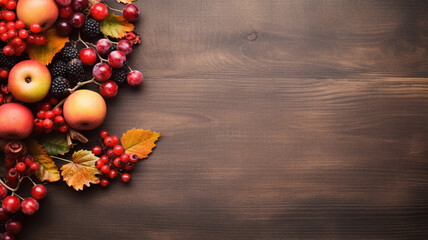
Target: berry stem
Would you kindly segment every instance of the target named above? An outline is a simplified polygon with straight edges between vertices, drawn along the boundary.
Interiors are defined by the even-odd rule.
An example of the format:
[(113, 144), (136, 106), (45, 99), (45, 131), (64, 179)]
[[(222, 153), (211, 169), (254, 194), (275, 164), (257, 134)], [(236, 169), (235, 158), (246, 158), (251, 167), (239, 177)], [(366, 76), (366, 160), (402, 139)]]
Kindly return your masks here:
[(32, 180), (33, 179), (29, 176), (26, 177), (33, 183), (33, 187), (34, 186), (38, 185)]
[(59, 157), (55, 156), (51, 156), (49, 157), (53, 158), (67, 162), (72, 163), (74, 163), (72, 161)]
[(24, 200), (24, 198), (19, 195), (15, 192), (11, 192), (13, 193), (10, 195), (15, 196), (21, 199), (22, 200)]
[(17, 191), (18, 190), (23, 179), (23, 177), (21, 177), (18, 182), (16, 188), (12, 188), (10, 187), (0, 179), (0, 183), (13, 193)]
[(122, 10), (116, 9), (111, 7), (107, 5), (106, 4), (107, 8), (109, 8), (111, 10), (122, 13)]
[(78, 89), (79, 88), (85, 85), (91, 83), (93, 83), (100, 84), (98, 83), (94, 80), (94, 78), (91, 79), (83, 82), (78, 82), (76, 86), (75, 87), (71, 89), (66, 89), (71, 93), (72, 93)]
[(128, 64), (128, 68), (132, 73), (133, 70)]
[(80, 30), (78, 33), (78, 40), (77, 38), (76, 42), (80, 42), (86, 46), (88, 48), (89, 48), (88, 44), (84, 41), (81, 39)]
[(64, 103), (66, 99), (65, 97), (64, 99), (59, 102), (53, 109), (59, 107), (61, 107)]

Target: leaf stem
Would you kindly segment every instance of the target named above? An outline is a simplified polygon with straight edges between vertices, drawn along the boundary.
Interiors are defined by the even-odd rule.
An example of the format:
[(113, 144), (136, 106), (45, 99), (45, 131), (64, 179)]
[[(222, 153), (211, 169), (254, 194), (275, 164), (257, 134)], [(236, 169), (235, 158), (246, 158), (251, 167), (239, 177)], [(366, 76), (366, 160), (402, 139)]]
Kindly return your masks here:
[(51, 156), (49, 157), (53, 158), (67, 162), (72, 163), (74, 163), (72, 161), (59, 157), (55, 156)]

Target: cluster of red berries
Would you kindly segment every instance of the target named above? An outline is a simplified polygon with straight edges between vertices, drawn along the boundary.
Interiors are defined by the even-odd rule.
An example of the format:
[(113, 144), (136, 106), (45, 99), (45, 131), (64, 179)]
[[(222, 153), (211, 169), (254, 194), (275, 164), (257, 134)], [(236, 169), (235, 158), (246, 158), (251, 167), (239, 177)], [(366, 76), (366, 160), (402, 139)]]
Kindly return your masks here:
[[(0, 105), (3, 105), (1, 104), (12, 102), (13, 98), (13, 97), (10, 93), (8, 86), (9, 85), (1, 85), (0, 88)], [(0, 69), (0, 73), (1, 75), (1, 71)]]
[(37, 118), (34, 119), (35, 125), (35, 129), (36, 133), (49, 133), (55, 130), (64, 133), (68, 131), (69, 127), (62, 115), (63, 112), (61, 107), (56, 107), (52, 109), (52, 105), (50, 102), (46, 102), (38, 106)]
[(8, 174), (6, 178), (6, 183), (11, 187), (16, 187), (19, 178), (27, 176), (32, 176), (39, 168), (39, 164), (32, 155), (28, 155), (24, 156), (17, 159), (12, 159), (8, 157), (6, 157), (5, 162), (6, 167), (8, 170)]
[(4, 46), (3, 51), (5, 55), (10, 56), (14, 55), (19, 56), (23, 53), (26, 48), (26, 44), (30, 44), (43, 45), (47, 44), (47, 38), (43, 35), (37, 35), (37, 33), (41, 32), (41, 27), (38, 23), (34, 23), (30, 25), (30, 31), (25, 29), (26, 25), (22, 20), (17, 20), (16, 15), (14, 11), (17, 4), (15, 0), (0, 0), (0, 6), (2, 10), (0, 12), (0, 38), (2, 41), (8, 43)]
[(116, 178), (119, 173), (121, 176), (121, 180), (125, 183), (130, 182), (130, 174), (129, 172), (133, 170), (135, 163), (137, 163), (139, 159), (137, 155), (133, 154), (129, 155), (125, 153), (123, 146), (119, 144), (119, 139), (116, 135), (110, 136), (106, 130), (102, 130), (100, 133), (101, 138), (103, 139), (102, 146), (97, 146), (93, 147), (92, 152), (95, 156), (100, 156), (99, 160), (96, 163), (96, 168), (100, 170), (102, 174), (101, 177), (100, 184), (103, 188), (109, 185), (110, 181)]
[(0, 209), (0, 222), (4, 223), (5, 232), (0, 234), (0, 239), (7, 239), (12, 240), (16, 238), (14, 236), (20, 232), (22, 228), (22, 225), (20, 221), (16, 220), (16, 214), (19, 210), (26, 215), (33, 215), (39, 208), (39, 203), (38, 201), (42, 199), (46, 196), (47, 192), (46, 188), (42, 185), (38, 184), (39, 185), (34, 184), (33, 188), (31, 190), (31, 197), (26, 198), (21, 201), (19, 197), (13, 192), (9, 195), (9, 191), (4, 185), (0, 184), (0, 199), (2, 199), (2, 203)]
[(83, 27), (86, 20), (86, 16), (83, 12), (87, 8), (89, 4), (89, 0), (55, 0), (59, 8), (59, 19), (56, 24), (56, 29), (58, 33), (63, 36), (67, 36), (71, 34), (73, 28), (79, 29)]

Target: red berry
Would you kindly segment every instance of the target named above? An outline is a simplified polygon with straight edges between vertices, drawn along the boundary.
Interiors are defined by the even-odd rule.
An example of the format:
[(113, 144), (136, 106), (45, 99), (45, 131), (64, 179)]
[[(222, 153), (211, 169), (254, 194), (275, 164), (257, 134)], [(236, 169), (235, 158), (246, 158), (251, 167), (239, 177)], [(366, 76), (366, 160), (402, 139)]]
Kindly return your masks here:
[(127, 4), (124, 8), (122, 14), (124, 18), (130, 22), (132, 22), (137, 21), (140, 14), (140, 10), (139, 9), (136, 5), (132, 4)]
[(41, 32), (41, 28), (40, 24), (36, 23), (32, 23), (30, 26), (30, 30), (34, 33), (38, 33)]
[(63, 133), (67, 132), (69, 127), (68, 126), (67, 124), (65, 124), (61, 125), (58, 129), (59, 131)]
[(45, 111), (41, 110), (37, 113), (37, 117), (40, 119), (44, 119), (45, 117)]
[(37, 162), (33, 162), (30, 166), (30, 169), (33, 171), (37, 171), (39, 168), (39, 164)]
[(107, 132), (109, 131), (103, 130), (100, 132), (101, 139), (102, 137), (103, 139), (107, 137), (109, 133)]
[(96, 49), (99, 54), (103, 56), (107, 55), (111, 49), (111, 43), (108, 39), (104, 38), (98, 40), (96, 45)]
[(31, 189), (31, 194), (34, 199), (39, 200), (43, 199), (46, 196), (47, 192), (46, 188), (43, 185), (39, 184), (35, 186)]
[(9, 219), (10, 215), (11, 214), (6, 211), (1, 207), (0, 208), (0, 221), (7, 221), (5, 220)]
[(123, 152), (124, 150), (122, 146), (120, 145), (115, 145), (113, 148), (113, 152), (116, 156), (120, 156)]
[(125, 183), (129, 182), (130, 180), (130, 174), (128, 173), (123, 173), (121, 177), (122, 181)]
[[(9, 219), (5, 224), (5, 228), (7, 232), (8, 233), (14, 235), (18, 234), (21, 231), (22, 227), (21, 223), (20, 222), (15, 220)], [(3, 238), (4, 240), (4, 235)]]
[(111, 77), (112, 71), (111, 67), (107, 64), (105, 63), (97, 63), (93, 68), (92, 75), (93, 73), (94, 78), (99, 81), (105, 81), (109, 79)]
[(2, 240), (16, 240), (13, 234), (11, 234), (7, 232), (2, 235)]
[(60, 19), (62, 20), (57, 21), (56, 26), (57, 33), (62, 36), (68, 36), (70, 35), (72, 31), (72, 27), (68, 20)]
[(129, 160), (131, 163), (135, 163), (138, 162), (139, 158), (137, 154), (132, 154), (131, 156), (130, 154)]
[(43, 109), (41, 110), (48, 111), (52, 108), (50, 107), (52, 107), (50, 103), (48, 102), (44, 102), (46, 103), (43, 103), (41, 108)]
[(55, 115), (57, 116), (62, 114), (62, 109), (58, 107), (57, 107), (52, 110)]
[(107, 164), (109, 161), (109, 159), (107, 155), (102, 155), (99, 160), (100, 161), (104, 164)]
[(98, 156), (99, 155), (102, 153), (102, 148), (100, 146), (96, 146), (92, 148), (92, 152), (93, 154)]
[(20, 207), (20, 200), (18, 197), (14, 196), (8, 196), (3, 200), (2, 204), (2, 208), (8, 212), (10, 213), (14, 213), (18, 211)]
[(39, 205), (38, 201), (33, 198), (29, 197), (29, 198), (24, 199), (21, 204), (21, 209), (24, 214), (28, 215), (32, 215), (39, 209)]
[(129, 72), (127, 76), (127, 80), (128, 84), (134, 87), (141, 85), (143, 81), (143, 76), (141, 72), (137, 70), (135, 70), (130, 72)]
[(35, 161), (34, 157), (31, 156), (31, 155), (27, 155), (29, 156), (26, 156), (24, 161), (26, 165), (30, 166), (33, 162), (34, 164), (34, 159)]
[(66, 7), (71, 5), (72, 0), (55, 0), (55, 1), (58, 5), (62, 7)]
[(97, 169), (102, 169), (100, 168), (105, 165), (104, 164), (102, 161), (98, 160), (99, 161), (96, 161), (95, 165)]
[(127, 154), (123, 154), (120, 156), (120, 160), (125, 163), (129, 161), (129, 155)]
[(8, 45), (4, 47), (3, 50), (4, 54), (8, 56), (12, 56), (15, 52), (14, 48), (12, 46)]
[(13, 21), (15, 18), (15, 13), (12, 11), (4, 11), (2, 15), (3, 16), (5, 20), (9, 21)]
[(21, 29), (18, 34), (19, 37), (23, 39), (27, 38), (28, 36), (29, 35), (27, 30), (25, 29)]
[(91, 7), (90, 12), (93, 18), (97, 20), (103, 20), (107, 17), (108, 13), (108, 10), (106, 6), (102, 3), (96, 3)]
[(109, 147), (113, 147), (115, 145), (113, 141), (112, 137), (109, 137), (109, 136), (104, 139), (104, 144)]
[(18, 170), (17, 172), (16, 168), (13, 167), (9, 169), (8, 174), (8, 178), (12, 179), (16, 179), (18, 176)]
[(15, 22), (11, 21), (9, 23), (8, 21), (6, 25), (7, 29), (11, 30), (15, 30), (16, 29)]
[(10, 0), (6, 2), (5, 6), (8, 10), (12, 10), (16, 8), (17, 4), (15, 0)]
[(100, 170), (101, 170), (102, 173), (107, 174), (109, 173), (110, 169), (111, 168), (107, 165), (103, 165)]
[(24, 21), (20, 20), (17, 20), (15, 23), (16, 28), (18, 29), (22, 29), (26, 26), (25, 25)]
[(35, 40), (35, 44), (39, 46), (45, 45), (47, 44), (47, 40), (45, 36), (41, 35), (37, 35)]
[(114, 81), (110, 80), (101, 84), (100, 88), (100, 92), (104, 97), (111, 98), (116, 96), (118, 92), (118, 86)]
[(35, 44), (35, 42), (36, 36), (33, 34), (29, 34), (26, 40), (27, 43), (30, 44)]
[(124, 162), (120, 160), (122, 159), (118, 157), (113, 160), (113, 165), (118, 168), (121, 168), (124, 164)]
[(108, 179), (103, 178), (102, 180), (101, 178), (100, 185), (103, 187), (107, 187), (109, 184), (110, 183)]
[(64, 123), (64, 118), (61, 116), (55, 116), (55, 119), (54, 120), (56, 124), (61, 125)]
[(53, 124), (53, 121), (49, 119), (45, 119), (43, 122), (43, 127), (47, 129), (48, 129), (52, 128)]
[(8, 192), (8, 190), (2, 183), (0, 186), (0, 199), (2, 199), (7, 196)]
[(126, 61), (126, 56), (123, 52), (119, 51), (113, 51), (109, 54), (108, 59), (108, 61), (109, 65), (113, 68), (122, 68), (124, 65)]
[(59, 14), (60, 18), (66, 19), (70, 19), (73, 13), (73, 9), (69, 6), (65, 7), (63, 7), (59, 9)]
[(113, 144), (116, 145), (119, 143), (119, 138), (115, 135), (112, 136)]
[(111, 158), (115, 157), (115, 156), (112, 149), (109, 149), (106, 154), (109, 158)]
[(87, 0), (74, 0), (71, 5), (74, 10), (77, 11), (82, 12), (88, 7), (89, 1)]
[(134, 163), (130, 162), (129, 162), (125, 164), (124, 169), (127, 171), (132, 171), (134, 167)]
[(54, 111), (46, 111), (45, 114), (44, 118), (45, 117), (47, 119), (51, 119), (56, 115), (52, 112)]
[(25, 163), (21, 162), (18, 162), (15, 167), (18, 172), (24, 172), (26, 170), (26, 166)]
[(83, 27), (84, 24), (86, 20), (86, 18), (84, 14), (80, 12), (74, 12), (70, 20), (71, 25), (75, 28), (79, 28)]
[(79, 57), (83, 64), (88, 65), (93, 65), (95, 64), (97, 60), (97, 56), (95, 50), (91, 48), (83, 48), (79, 53)]
[(122, 39), (124, 40), (120, 40), (117, 45), (117, 50), (118, 50), (122, 52), (127, 56), (131, 54), (133, 51), (132, 47), (133, 45), (131, 41), (126, 39)]
[(117, 175), (117, 171), (113, 169), (111, 170), (110, 170), (109, 174), (108, 174), (110, 179), (114, 179)]

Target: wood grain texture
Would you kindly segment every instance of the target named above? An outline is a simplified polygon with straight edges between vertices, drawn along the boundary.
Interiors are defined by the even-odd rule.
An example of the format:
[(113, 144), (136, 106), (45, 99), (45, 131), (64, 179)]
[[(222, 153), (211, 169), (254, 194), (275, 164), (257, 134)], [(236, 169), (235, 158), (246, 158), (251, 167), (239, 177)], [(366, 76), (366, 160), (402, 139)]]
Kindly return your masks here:
[(370, 0), (356, 1), (320, 0), (138, 0), (136, 4), (142, 9), (142, 19), (136, 29), (142, 33), (143, 45), (136, 50), (131, 60), (132, 66), (145, 72), (145, 82), (142, 90), (120, 89), (119, 97), (109, 102), (108, 119), (103, 126), (117, 135), (134, 126), (164, 132), (151, 158), (138, 165), (128, 186), (115, 182), (106, 191), (97, 186), (79, 193), (67, 188), (63, 182), (49, 185), (49, 197), (42, 202), (40, 212), (26, 221), (20, 239), (335, 239), (428, 239), (428, 97), (428, 1), (402, 1)]

